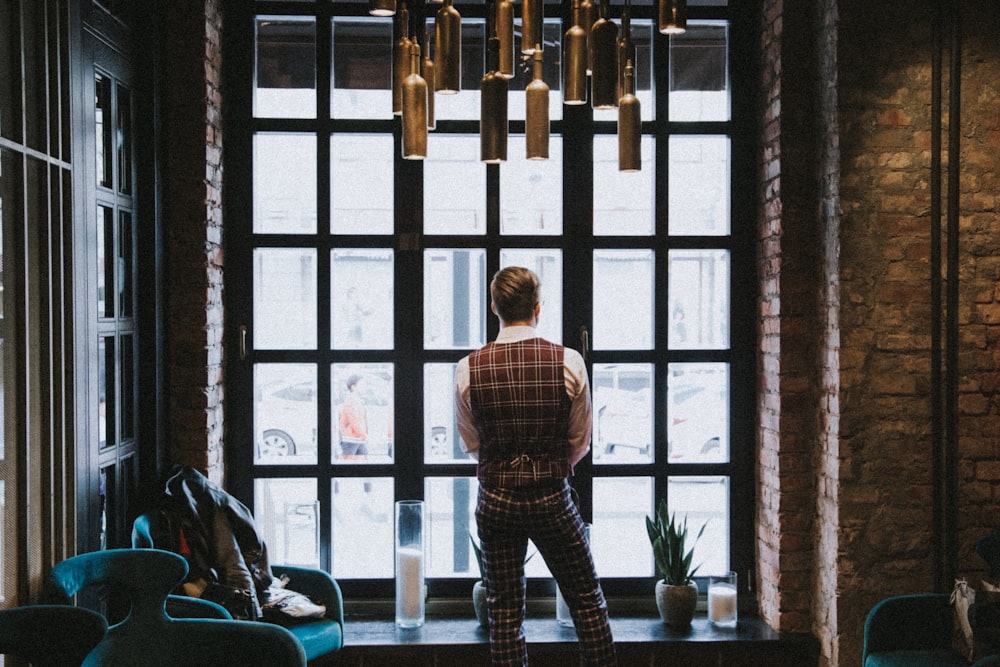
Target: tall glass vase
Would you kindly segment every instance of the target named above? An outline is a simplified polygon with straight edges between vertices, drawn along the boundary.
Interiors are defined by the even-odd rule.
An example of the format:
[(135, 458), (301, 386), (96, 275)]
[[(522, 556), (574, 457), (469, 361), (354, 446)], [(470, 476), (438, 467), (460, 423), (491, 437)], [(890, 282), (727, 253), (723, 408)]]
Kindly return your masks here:
[(423, 501), (413, 500), (404, 500), (395, 502), (395, 610), (396, 624), (401, 628), (415, 628), (423, 625), (425, 616), (424, 591)]

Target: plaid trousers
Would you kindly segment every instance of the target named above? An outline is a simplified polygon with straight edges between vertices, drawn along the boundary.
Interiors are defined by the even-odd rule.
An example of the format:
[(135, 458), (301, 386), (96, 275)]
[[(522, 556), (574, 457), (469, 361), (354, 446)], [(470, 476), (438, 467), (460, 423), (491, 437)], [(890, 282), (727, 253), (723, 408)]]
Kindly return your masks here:
[(510, 489), (491, 489), (480, 487), (476, 512), (487, 597), (492, 664), (496, 666), (529, 665), (523, 626), (526, 601), (524, 568), (528, 539), (532, 540), (554, 576), (572, 615), (585, 665), (608, 667), (616, 665), (615, 650), (607, 612), (607, 606), (585, 535), (584, 523), (572, 498), (569, 484), (564, 480), (561, 485)]

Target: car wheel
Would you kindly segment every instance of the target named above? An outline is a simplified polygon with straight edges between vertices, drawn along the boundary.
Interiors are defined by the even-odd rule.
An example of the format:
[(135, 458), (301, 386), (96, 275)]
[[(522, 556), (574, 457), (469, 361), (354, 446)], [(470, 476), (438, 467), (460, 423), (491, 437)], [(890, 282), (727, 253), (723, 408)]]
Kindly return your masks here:
[(283, 456), (295, 454), (295, 445), (291, 436), (285, 432), (279, 429), (268, 429), (263, 432), (262, 438), (259, 448), (259, 456)]
[(700, 454), (704, 455), (716, 450), (720, 449), (721, 442), (719, 437), (712, 437), (703, 444)]

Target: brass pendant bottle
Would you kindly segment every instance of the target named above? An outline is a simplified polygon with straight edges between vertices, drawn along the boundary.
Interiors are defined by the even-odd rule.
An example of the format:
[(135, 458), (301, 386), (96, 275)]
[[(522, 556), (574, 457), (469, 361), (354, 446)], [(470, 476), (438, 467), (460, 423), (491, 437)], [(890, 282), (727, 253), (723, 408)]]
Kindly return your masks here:
[(587, 75), (592, 75), (592, 59), (590, 53), (590, 32), (594, 23), (597, 19), (597, 14), (592, 0), (580, 0), (580, 23), (587, 35), (588, 52)]
[(487, 70), (481, 81), (481, 112), (480, 116), (481, 160), (488, 163), (498, 163), (506, 160), (507, 156), (508, 117), (507, 108), (507, 99), (508, 85), (507, 80), (499, 71), (499, 43), (495, 37), (489, 39), (487, 55)]
[(526, 118), (525, 122), (526, 142), (526, 159), (538, 160), (549, 159), (549, 138), (550, 134), (549, 117), (549, 100), (550, 88), (543, 78), (543, 53), (539, 44), (533, 54), (533, 78), (526, 88)]
[(401, 90), (403, 80), (408, 76), (410, 67), (409, 54), (409, 48), (413, 41), (409, 37), (409, 30), (408, 11), (404, 4), (398, 12), (399, 36), (393, 47), (393, 83), (392, 96), (393, 112), (396, 116), (402, 113)]
[(660, 33), (665, 34), (680, 34), (686, 32), (687, 14), (687, 0), (659, 0), (658, 5), (658, 28)]
[(531, 54), (537, 44), (543, 43), (543, 0), (522, 0), (521, 29), (521, 53), (526, 54)]
[(396, 0), (369, 0), (369, 14), (373, 16), (385, 17), (394, 15), (396, 12)]
[(410, 47), (410, 73), (404, 80), (401, 88), (402, 108), (402, 158), (407, 159), (424, 159), (427, 154), (427, 109), (428, 89), (426, 81), (420, 74), (421, 60), (421, 48), (415, 41)]
[(436, 125), (434, 110), (434, 102), (436, 70), (435, 64), (431, 57), (431, 46), (428, 34), (425, 28), (424, 35), (424, 52), (422, 66), (422, 75), (427, 86), (427, 127), (431, 130), (435, 129)]
[(618, 44), (618, 65), (619, 69), (618, 78), (618, 98), (623, 97), (625, 89), (625, 70), (627, 63), (631, 62), (633, 67), (633, 84), (635, 81), (635, 74), (637, 66), (637, 49), (631, 37), (630, 14), (630, 0), (626, 0), (622, 15), (622, 28), (620, 38)]
[(585, 104), (587, 95), (587, 63), (588, 59), (587, 44), (587, 35), (580, 23), (580, 0), (573, 0), (572, 11), (572, 24), (566, 31), (563, 38), (562, 78), (562, 92), (564, 104), (573, 105)]
[(641, 171), (641, 111), (640, 102), (634, 93), (634, 69), (632, 63), (628, 61), (625, 68), (625, 91), (619, 103), (618, 116), (619, 171), (628, 172)]
[(618, 87), (618, 32), (616, 24), (609, 17), (610, 5), (608, 0), (602, 0), (600, 7), (600, 15), (593, 25), (590, 35), (592, 65), (591, 86), (591, 101), (594, 109), (608, 109), (616, 107), (619, 98)]
[(508, 79), (513, 78), (515, 61), (514, 52), (514, 9), (510, 0), (496, 0), (496, 32), (499, 43), (499, 71)]
[(461, 91), (461, 54), (462, 46), (461, 23), (461, 16), (453, 5), (453, 0), (444, 0), (442, 7), (437, 11), (435, 21), (435, 52), (436, 58), (435, 81), (435, 91), (444, 94), (453, 94)]

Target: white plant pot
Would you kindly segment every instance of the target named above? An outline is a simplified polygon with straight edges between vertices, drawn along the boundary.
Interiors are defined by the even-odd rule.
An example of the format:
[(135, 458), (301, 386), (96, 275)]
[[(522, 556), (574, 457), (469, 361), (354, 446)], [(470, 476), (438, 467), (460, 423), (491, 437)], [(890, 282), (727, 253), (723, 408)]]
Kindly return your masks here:
[(655, 591), (657, 607), (662, 621), (672, 627), (682, 629), (690, 626), (697, 603), (698, 591), (697, 586), (693, 582), (687, 585), (667, 585), (662, 579), (657, 581)]
[(488, 629), (487, 597), (487, 591), (481, 579), (474, 584), (472, 595), (475, 614), (480, 626), (485, 629)]

